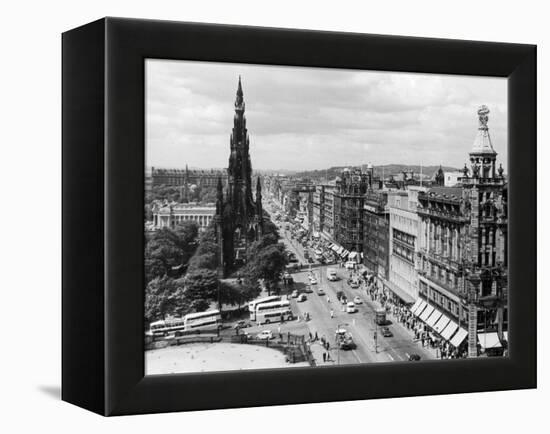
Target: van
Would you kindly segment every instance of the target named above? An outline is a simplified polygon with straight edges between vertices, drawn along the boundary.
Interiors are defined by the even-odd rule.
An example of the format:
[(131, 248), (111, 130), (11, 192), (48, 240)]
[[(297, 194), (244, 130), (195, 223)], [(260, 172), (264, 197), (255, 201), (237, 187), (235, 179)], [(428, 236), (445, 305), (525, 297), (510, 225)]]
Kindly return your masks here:
[(338, 280), (337, 273), (336, 275), (336, 270), (332, 268), (328, 268), (330, 269), (327, 269), (327, 279), (330, 281), (334, 281)]

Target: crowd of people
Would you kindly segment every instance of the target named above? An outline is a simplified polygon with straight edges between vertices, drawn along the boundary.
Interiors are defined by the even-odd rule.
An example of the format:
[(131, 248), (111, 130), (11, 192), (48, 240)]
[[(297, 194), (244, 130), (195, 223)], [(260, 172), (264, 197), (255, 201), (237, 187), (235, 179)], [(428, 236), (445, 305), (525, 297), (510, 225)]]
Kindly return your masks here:
[(438, 337), (430, 331), (428, 326), (419, 319), (413, 315), (408, 306), (394, 296), (389, 294), (374, 284), (367, 286), (367, 292), (373, 300), (378, 301), (395, 320), (404, 325), (406, 329), (411, 331), (415, 341), (419, 341), (424, 349), (424, 347), (435, 349), (439, 357), (443, 359), (452, 358), (467, 358), (467, 348), (457, 348), (442, 338)]

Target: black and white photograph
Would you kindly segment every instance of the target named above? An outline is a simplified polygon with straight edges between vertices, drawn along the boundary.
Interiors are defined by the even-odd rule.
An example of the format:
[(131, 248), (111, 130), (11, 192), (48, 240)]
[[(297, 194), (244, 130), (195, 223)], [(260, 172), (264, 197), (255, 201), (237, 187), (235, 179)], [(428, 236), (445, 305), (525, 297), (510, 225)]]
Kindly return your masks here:
[(145, 375), (267, 369), (335, 367), (343, 365), (476, 359), (508, 356), (508, 131), (507, 82), (506, 78), (151, 59), (145, 59), (145, 68), (144, 305)]

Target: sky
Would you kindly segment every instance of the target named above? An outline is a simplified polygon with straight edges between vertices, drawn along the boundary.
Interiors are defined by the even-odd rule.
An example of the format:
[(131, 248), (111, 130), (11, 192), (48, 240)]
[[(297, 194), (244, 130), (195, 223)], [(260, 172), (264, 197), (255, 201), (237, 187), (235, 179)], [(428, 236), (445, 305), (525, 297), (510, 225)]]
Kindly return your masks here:
[(498, 78), (348, 70), (148, 59), (146, 63), (146, 163), (147, 167), (181, 168), (188, 164), (190, 168), (227, 168), (229, 153), (229, 139), (233, 125), (234, 104), (239, 74), (242, 80), (253, 170), (306, 170), (371, 163), (375, 165), (389, 164), (442, 165), (461, 168), (468, 159), (478, 127), (477, 108), (484, 103), (489, 107), (489, 130), (498, 160), (507, 168), (507, 79)]

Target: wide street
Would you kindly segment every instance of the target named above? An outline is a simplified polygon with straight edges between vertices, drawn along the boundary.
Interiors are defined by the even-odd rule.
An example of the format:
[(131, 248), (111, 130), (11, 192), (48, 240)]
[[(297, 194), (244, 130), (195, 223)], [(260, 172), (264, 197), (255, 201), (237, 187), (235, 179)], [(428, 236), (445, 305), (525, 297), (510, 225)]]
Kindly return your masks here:
[[(336, 265), (318, 265), (293, 273), (294, 285), (286, 289), (294, 314), (300, 318), (294, 321), (253, 327), (250, 332), (255, 333), (259, 330), (269, 329), (274, 332), (303, 334), (309, 337), (309, 333), (320, 338), (324, 336), (330, 344), (330, 364), (349, 364), (377, 362), (407, 361), (410, 354), (419, 354), (423, 360), (432, 359), (436, 356), (434, 351), (424, 347), (418, 342), (413, 341), (411, 332), (389, 314), (387, 324), (394, 337), (383, 337), (378, 327), (377, 339), (374, 338), (377, 327), (374, 320), (376, 309), (380, 307), (379, 303), (372, 300), (364, 287), (353, 289), (346, 282), (350, 272)], [(353, 350), (344, 351), (336, 349), (335, 340), (335, 333), (338, 328), (344, 328), (351, 334), (358, 347)], [(280, 232), (287, 249), (295, 253), (299, 262), (305, 264), (302, 245), (294, 240), (290, 239), (289, 232), (280, 227)], [(347, 313), (337, 298), (337, 291), (342, 291), (350, 302), (357, 296), (362, 301), (356, 305), (357, 313)], [(288, 294), (294, 289), (304, 293), (308, 288), (308, 274), (312, 272), (319, 283), (310, 286), (311, 292), (306, 293), (307, 300), (299, 302)], [(318, 340), (310, 345), (318, 366), (323, 364), (322, 354), (324, 350)], [(338, 276), (338, 281), (328, 281), (326, 274), (329, 267), (335, 269)], [(319, 287), (324, 290), (325, 295), (318, 295)], [(304, 319), (306, 313), (309, 313), (309, 321)]]

